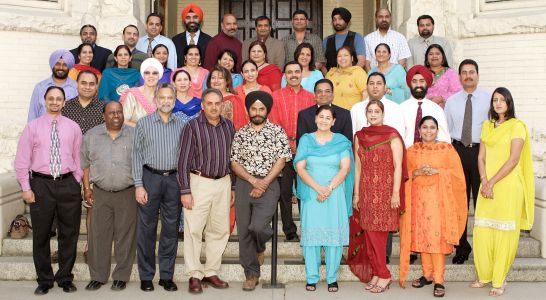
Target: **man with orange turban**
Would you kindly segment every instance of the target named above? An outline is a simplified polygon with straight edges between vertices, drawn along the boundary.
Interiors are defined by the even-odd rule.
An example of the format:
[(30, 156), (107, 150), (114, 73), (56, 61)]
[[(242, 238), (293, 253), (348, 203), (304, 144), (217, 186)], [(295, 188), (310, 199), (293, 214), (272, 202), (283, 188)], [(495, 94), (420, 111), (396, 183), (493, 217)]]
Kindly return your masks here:
[(439, 122), (439, 127), (438, 140), (441, 141), (451, 143), (451, 140), (445, 114), (442, 108), (437, 104), (425, 98), (428, 87), (432, 85), (433, 81), (433, 75), (424, 65), (416, 65), (408, 70), (406, 77), (406, 81), (411, 93), (411, 97), (399, 105), (404, 115), (405, 130), (404, 141), (406, 148), (408, 148), (415, 143), (420, 142), (420, 135), (418, 130), (418, 126), (421, 119), (426, 116), (433, 116)]
[(202, 65), (204, 61), (205, 50), (211, 38), (211, 36), (205, 33), (200, 30), (204, 17), (202, 9), (194, 3), (189, 3), (182, 11), (181, 15), (183, 24), (186, 30), (185, 31), (174, 36), (172, 40), (175, 45), (177, 54), (177, 67), (183, 67), (185, 58), (185, 50), (188, 45), (196, 45), (199, 47), (201, 56), (200, 60)]

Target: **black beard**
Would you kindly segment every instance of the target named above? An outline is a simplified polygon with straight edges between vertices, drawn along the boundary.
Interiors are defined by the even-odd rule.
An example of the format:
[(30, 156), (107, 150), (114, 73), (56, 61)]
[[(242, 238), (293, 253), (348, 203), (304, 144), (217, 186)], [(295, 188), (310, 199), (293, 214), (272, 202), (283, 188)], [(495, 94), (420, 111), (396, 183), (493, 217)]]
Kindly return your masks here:
[(336, 25), (335, 27), (334, 25), (334, 30), (337, 32), (343, 31), (348, 27), (346, 26), (340, 25)]
[(411, 93), (414, 98), (419, 99), (424, 99), (426, 95), (428, 89), (427, 87), (421, 88), (422, 87), (419, 87), (411, 89)]
[(426, 30), (421, 33), (421, 37), (425, 38), (429, 38), (432, 34), (433, 33), (427, 30)]
[(53, 77), (57, 79), (66, 79), (68, 76), (68, 71), (66, 72), (63, 70), (62, 69), (63, 75), (60, 75), (62, 76), (57, 75), (57, 71), (53, 69), (52, 72)]
[(199, 29), (199, 23), (193, 22), (188, 22), (190, 23), (185, 23), (185, 27), (188, 32), (193, 33), (197, 32)]
[(266, 119), (266, 117), (258, 116), (254, 116), (252, 117), (251, 118), (251, 122), (255, 125), (260, 125), (264, 123)]

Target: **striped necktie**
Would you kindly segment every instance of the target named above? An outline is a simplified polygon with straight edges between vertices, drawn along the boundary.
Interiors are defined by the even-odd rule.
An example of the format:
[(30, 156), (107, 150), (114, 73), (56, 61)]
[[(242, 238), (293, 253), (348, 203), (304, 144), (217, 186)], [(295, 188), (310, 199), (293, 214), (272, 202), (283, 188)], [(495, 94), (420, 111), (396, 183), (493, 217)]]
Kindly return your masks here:
[(147, 55), (149, 58), (153, 56), (152, 50), (153, 52), (152, 44), (152, 40), (153, 42), (154, 38), (148, 38), (149, 43), (148, 44), (147, 51)]
[(50, 164), (49, 166), (50, 170), (50, 175), (55, 178), (60, 177), (61, 173), (61, 161), (60, 148), (60, 144), (57, 127), (57, 120), (52, 121), (51, 137), (51, 141)]

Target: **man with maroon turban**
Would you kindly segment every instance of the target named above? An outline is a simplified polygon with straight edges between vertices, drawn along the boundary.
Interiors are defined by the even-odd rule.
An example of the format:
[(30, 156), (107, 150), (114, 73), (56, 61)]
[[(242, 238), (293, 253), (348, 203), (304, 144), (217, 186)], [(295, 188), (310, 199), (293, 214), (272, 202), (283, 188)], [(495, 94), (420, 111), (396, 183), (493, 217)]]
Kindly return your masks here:
[(174, 36), (172, 40), (175, 45), (177, 54), (177, 68), (184, 66), (184, 54), (185, 48), (189, 45), (198, 45), (201, 53), (201, 64), (204, 64), (205, 50), (211, 38), (211, 36), (201, 31), (200, 28), (204, 18), (202, 9), (194, 3), (189, 3), (182, 11), (181, 15), (183, 24), (186, 30), (185, 31)]
[(439, 125), (438, 140), (441, 141), (451, 143), (451, 140), (445, 114), (442, 108), (437, 104), (425, 98), (428, 87), (432, 85), (433, 79), (433, 75), (427, 68), (422, 65), (416, 65), (408, 70), (406, 77), (406, 81), (411, 93), (411, 97), (399, 105), (404, 115), (405, 129), (404, 142), (407, 149), (415, 143), (420, 142), (421, 138), (418, 129), (419, 123), (422, 118), (426, 116), (432, 116), (437, 120)]

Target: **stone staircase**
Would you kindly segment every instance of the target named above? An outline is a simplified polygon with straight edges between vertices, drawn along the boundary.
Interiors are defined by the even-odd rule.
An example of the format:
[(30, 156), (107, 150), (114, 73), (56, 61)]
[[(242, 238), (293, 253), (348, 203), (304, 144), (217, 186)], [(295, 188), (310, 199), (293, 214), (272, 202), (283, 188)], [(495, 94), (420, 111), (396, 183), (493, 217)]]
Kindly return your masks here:
[[(20, 240), (8, 238), (4, 238), (2, 242), (2, 252), (0, 258), (0, 280), (35, 280), (35, 272), (32, 257), (32, 236)], [(531, 237), (528, 233), (522, 232), (515, 262), (508, 277), (508, 281), (546, 281), (546, 259), (541, 258), (541, 246), (539, 241)], [(278, 226), (279, 241), (278, 248), (278, 265), (277, 278), (279, 282), (305, 282), (305, 268), (301, 248), (298, 242), (285, 242), (280, 220)], [(238, 241), (237, 230), (235, 229), (229, 241), (223, 256), (223, 261), (220, 276), (229, 281), (244, 281), (243, 271), (238, 262)], [(446, 259), (446, 269), (445, 280), (450, 281), (472, 281), (476, 278), (471, 254), (470, 260), (463, 265), (451, 265), (451, 256)], [(89, 273), (88, 268), (83, 259), (83, 253), (87, 236), (87, 232), (85, 224), (85, 210), (83, 210), (80, 229), (80, 236), (78, 244), (78, 257), (74, 269), (75, 281), (89, 281)], [(184, 274), (183, 247), (183, 241), (179, 241), (175, 271), (175, 281), (187, 281), (188, 277)], [(395, 280), (398, 276), (399, 239), (396, 233), (393, 238), (393, 251), (389, 267)], [(269, 281), (271, 269), (271, 241), (267, 245), (265, 264), (262, 267), (262, 281)], [(339, 281), (354, 281), (359, 280), (351, 273), (343, 258), (339, 274)], [(410, 269), (409, 279), (421, 277), (420, 264), (418, 260)], [(131, 280), (139, 281), (136, 262), (133, 268)], [(300, 225), (297, 207), (294, 206), (294, 217), (299, 230)], [(54, 237), (51, 242), (52, 251), (57, 249), (57, 241)], [(469, 234), (473, 228), (473, 216), (469, 217)], [(324, 265), (321, 269), (324, 278)], [(54, 270), (58, 267), (54, 263)], [(347, 250), (345, 247), (345, 258)]]

